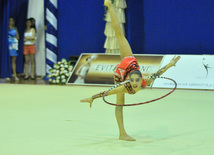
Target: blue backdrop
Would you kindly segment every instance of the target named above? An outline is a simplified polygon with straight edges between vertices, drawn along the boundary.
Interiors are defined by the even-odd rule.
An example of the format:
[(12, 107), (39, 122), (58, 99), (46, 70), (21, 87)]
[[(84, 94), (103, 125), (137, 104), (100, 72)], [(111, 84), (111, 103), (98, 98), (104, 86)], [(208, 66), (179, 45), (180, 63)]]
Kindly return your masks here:
[[(143, 54), (214, 54), (214, 0), (196, 0), (194, 1), (186, 0), (127, 0), (128, 7), (126, 10), (126, 22), (125, 26), (126, 32), (126, 36), (131, 46), (134, 53)], [(72, 55), (79, 55), (82, 53), (104, 53), (105, 49), (103, 48), (105, 40), (104, 30), (105, 28), (103, 0), (84, 0), (78, 1), (58, 0), (58, 59), (67, 58)], [(2, 66), (9, 61), (5, 51), (7, 46), (4, 39), (7, 28), (7, 23), (8, 13), (3, 15), (4, 11), (8, 8), (6, 4), (8, 1), (10, 2), (9, 15), (16, 18), (16, 25), (19, 31), (20, 37), (19, 55), (17, 62), (17, 72), (23, 72), (23, 57), (22, 53), (23, 49), (23, 35), (27, 10), (28, 0), (21, 0), (17, 1), (9, 0), (2, 0), (0, 6), (1, 16), (0, 25), (1, 29), (0, 42), (0, 58), (1, 56), (0, 69), (1, 73), (5, 69), (9, 71), (8, 65)], [(0, 77), (5, 77), (7, 73), (2, 73)]]
[(214, 1), (212, 0), (163, 0), (144, 0), (145, 30), (145, 49), (146, 53), (152, 53), (163, 54), (167, 53), (180, 54), (214, 54)]
[(105, 25), (104, 16), (104, 9), (102, 0), (87, 0), (75, 1), (59, 0), (58, 3), (58, 41), (59, 53), (58, 58), (61, 59), (62, 57), (67, 58), (71, 55), (78, 55), (81, 53), (101, 53), (105, 51), (103, 47), (105, 39), (104, 30)]
[(0, 4), (0, 77), (4, 78), (5, 77), (10, 77), (11, 75), (11, 65), (10, 58), (8, 50), (8, 27), (9, 17), (13, 17), (15, 20), (15, 26), (17, 27), (19, 34), (19, 48), (18, 52), (19, 54), (17, 57), (17, 72), (22, 73), (23, 71), (23, 42), (25, 26), (28, 4), (28, 0), (21, 0), (17, 1), (11, 0), (2, 0)]
[[(126, 36), (131, 46), (134, 53), (151, 54), (214, 54), (214, 19), (213, 21), (214, 13), (214, 0), (196, 0), (198, 1), (183, 0), (127, 0), (128, 7), (126, 10), (126, 22), (125, 26), (126, 30)], [(59, 33), (59, 58), (63, 57), (67, 58), (71, 55), (78, 55), (83, 52), (86, 53), (102, 53), (106, 50), (103, 47), (105, 39), (105, 35), (103, 34), (105, 26), (103, 5), (103, 1), (97, 0), (90, 1), (86, 0), (78, 1), (59, 0), (59, 27), (58, 31)]]
[(5, 0), (2, 0), (0, 4), (0, 78), (10, 77), (11, 75), (10, 57), (8, 51), (8, 27), (9, 11), (10, 5), (9, 1)]

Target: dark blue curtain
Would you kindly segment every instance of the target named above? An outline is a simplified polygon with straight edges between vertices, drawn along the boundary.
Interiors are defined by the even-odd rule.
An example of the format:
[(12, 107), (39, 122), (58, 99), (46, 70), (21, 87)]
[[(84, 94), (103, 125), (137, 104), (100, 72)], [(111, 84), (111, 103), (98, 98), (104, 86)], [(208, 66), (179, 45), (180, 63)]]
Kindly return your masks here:
[(1, 0), (0, 7), (0, 76), (1, 78), (10, 77), (11, 75), (11, 62), (8, 50), (8, 27), (9, 17), (13, 17), (14, 18), (16, 22), (16, 26), (18, 30), (20, 38), (19, 39), (19, 50), (18, 52), (19, 54), (17, 58), (17, 72), (21, 73), (22, 71), (23, 73), (23, 62), (23, 40), (24, 36), (25, 24), (27, 13), (28, 4), (28, 0), (21, 0), (17, 1), (11, 0)]
[[(128, 7), (126, 10), (126, 22), (125, 26), (126, 30), (126, 36), (131, 46), (134, 53), (138, 54), (214, 54), (214, 30), (213, 32), (214, 22), (213, 18), (214, 16), (214, 0), (197, 0), (193, 1), (187, 0), (126, 0)], [(58, 36), (59, 58), (63, 57), (67, 58), (72, 55), (78, 55), (83, 52), (88, 53), (104, 53), (103, 45), (106, 37), (103, 33), (105, 26), (103, 7), (103, 1), (97, 0), (69, 1), (67, 0), (59, 0), (59, 14), (58, 19), (59, 23), (58, 28)]]
[(10, 58), (8, 50), (8, 29), (9, 11), (9, 1), (7, 0), (1, 0), (0, 7), (0, 76), (1, 78), (10, 77), (11, 75), (11, 67)]
[(104, 48), (105, 37), (104, 32), (105, 25), (104, 16), (104, 10), (103, 1), (101, 0), (58, 0), (58, 59), (64, 58), (68, 58), (72, 55), (78, 55), (82, 53), (104, 53), (105, 49)]
[(125, 27), (126, 37), (131, 47), (134, 54), (144, 54), (145, 35), (144, 24), (144, 0), (137, 0), (133, 1), (131, 0), (127, 0), (127, 8), (125, 9), (126, 13), (126, 20)]
[(144, 0), (144, 10), (145, 22), (144, 26), (145, 30), (145, 48), (146, 54), (214, 54), (214, 33), (213, 29), (214, 27), (214, 19), (213, 21), (214, 14), (214, 1), (212, 0), (164, 0)]

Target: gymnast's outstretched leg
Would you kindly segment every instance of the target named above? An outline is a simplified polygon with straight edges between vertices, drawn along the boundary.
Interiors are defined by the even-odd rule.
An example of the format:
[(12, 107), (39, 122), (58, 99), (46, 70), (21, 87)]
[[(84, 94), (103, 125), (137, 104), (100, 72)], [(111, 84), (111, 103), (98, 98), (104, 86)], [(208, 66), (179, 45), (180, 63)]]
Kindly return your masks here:
[(112, 25), (112, 26), (115, 31), (115, 33), (119, 46), (121, 59), (122, 59), (127, 56), (133, 56), (133, 54), (130, 46), (127, 40), (123, 34), (123, 33), (118, 20), (112, 4), (110, 0), (105, 0), (105, 1), (104, 5), (108, 7), (108, 10), (110, 14)]
[[(126, 132), (124, 128), (123, 117), (123, 106), (116, 106), (115, 111), (115, 113), (119, 129), (119, 138), (120, 140), (135, 141), (135, 139), (129, 136)], [(124, 94), (120, 93), (122, 94), (117, 94), (117, 104), (124, 105), (124, 96), (125, 98)]]
[[(119, 45), (121, 59), (122, 59), (127, 56), (133, 56), (133, 54), (130, 46), (127, 40), (123, 34), (122, 30), (119, 23), (115, 12), (111, 2), (109, 1), (111, 0), (105, 0), (104, 6), (105, 4), (108, 8), (110, 15), (113, 28), (115, 30), (115, 34)], [(119, 139), (122, 140), (135, 141), (135, 139), (129, 136), (126, 132), (124, 128), (123, 117), (123, 106), (116, 106), (115, 111), (115, 113), (119, 129), (119, 135), (120, 133)], [(121, 94), (117, 94), (117, 104), (119, 104), (123, 105), (124, 103), (124, 93), (119, 93)]]

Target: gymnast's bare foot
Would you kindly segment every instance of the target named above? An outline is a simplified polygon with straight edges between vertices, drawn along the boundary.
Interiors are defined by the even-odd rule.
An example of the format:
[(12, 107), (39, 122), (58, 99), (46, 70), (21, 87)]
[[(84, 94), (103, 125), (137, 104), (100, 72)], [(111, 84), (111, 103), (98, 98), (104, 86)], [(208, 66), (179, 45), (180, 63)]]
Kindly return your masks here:
[(126, 134), (124, 135), (120, 135), (119, 138), (121, 140), (131, 141), (135, 141), (137, 140), (133, 138)]
[(109, 1), (111, 0), (105, 0), (104, 3), (105, 6), (109, 6), (111, 2)]

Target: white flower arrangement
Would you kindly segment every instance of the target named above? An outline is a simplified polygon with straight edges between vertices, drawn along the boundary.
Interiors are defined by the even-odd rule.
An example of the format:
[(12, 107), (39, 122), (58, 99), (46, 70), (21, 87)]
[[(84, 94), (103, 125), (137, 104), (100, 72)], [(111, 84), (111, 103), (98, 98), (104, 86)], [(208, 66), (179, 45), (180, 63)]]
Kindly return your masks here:
[(49, 83), (52, 84), (65, 84), (68, 78), (71, 73), (72, 69), (73, 71), (73, 67), (74, 66), (70, 65), (70, 60), (68, 63), (67, 60), (63, 58), (60, 62), (59, 60), (55, 65), (54, 63), (53, 69), (48, 70), (52, 73), (47, 76), (49, 79)]

